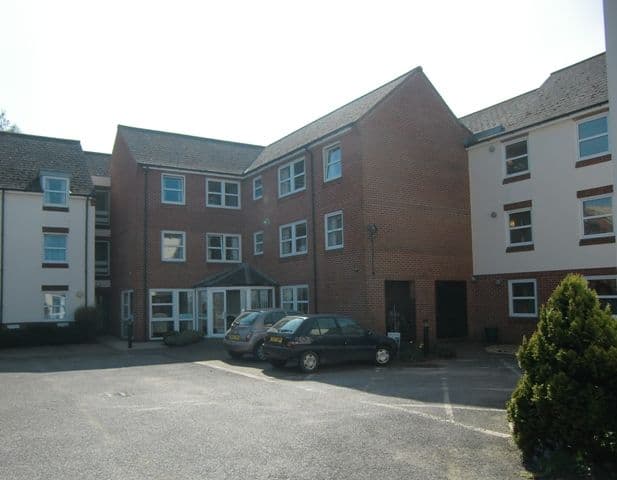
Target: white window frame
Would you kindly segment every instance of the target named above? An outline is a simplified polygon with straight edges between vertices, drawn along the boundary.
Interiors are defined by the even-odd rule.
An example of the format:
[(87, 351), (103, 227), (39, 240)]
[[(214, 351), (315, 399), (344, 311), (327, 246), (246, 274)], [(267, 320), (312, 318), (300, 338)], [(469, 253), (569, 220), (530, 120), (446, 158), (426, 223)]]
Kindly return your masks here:
[[(615, 221), (614, 202), (614, 198), (613, 194), (602, 194), (598, 195), (580, 198), (579, 206), (580, 210), (580, 228), (581, 238), (585, 239), (594, 238), (600, 238), (607, 237), (615, 235)], [(589, 219), (607, 217), (610, 215), (602, 215), (587, 217), (584, 216), (584, 202), (594, 200), (601, 199), (603, 198), (611, 198), (611, 214), (613, 221), (613, 230), (609, 232), (597, 234), (590, 234), (586, 235), (584, 228), (584, 220)]]
[[(178, 205), (185, 205), (186, 201), (186, 184), (184, 175), (170, 174), (165, 174), (165, 173), (161, 175), (161, 203), (165, 204)], [(182, 193), (182, 200), (177, 202), (168, 200), (165, 199), (165, 191), (167, 190), (176, 192), (179, 191)], [(165, 179), (177, 179), (181, 180), (181, 184), (182, 186), (180, 190), (168, 188), (165, 187)]]
[[(64, 208), (68, 207), (68, 203), (70, 192), (70, 183), (69, 178), (61, 176), (45, 175), (43, 178), (43, 205), (50, 207), (59, 207)], [(64, 190), (52, 190), (48, 188), (47, 184), (49, 180), (60, 180), (66, 182), (66, 186)], [(64, 203), (56, 203), (47, 201), (47, 192), (52, 193), (64, 193)]]
[[(521, 208), (522, 209), (510, 210), (506, 211), (506, 234), (508, 245), (513, 247), (520, 246), (534, 245), (533, 218), (533, 213), (531, 207)], [(529, 225), (518, 227), (510, 227), (510, 215), (518, 213), (526, 212), (529, 211), (530, 215), (530, 221)], [(524, 229), (528, 227), (531, 231), (531, 236), (532, 240), (528, 242), (522, 242), (512, 243), (510, 233), (513, 230), (517, 230)]]
[[(263, 255), (264, 251), (263, 252), (264, 246), (264, 232), (262, 231), (258, 231), (253, 233), (254, 256), (260, 255)], [(261, 241), (258, 241), (258, 236), (261, 235)], [(258, 249), (258, 244), (262, 248)]]
[[(42, 259), (43, 263), (62, 264), (68, 264), (68, 234), (64, 233), (43, 233), (43, 238)], [(64, 247), (45, 247), (45, 237), (53, 237), (60, 237), (64, 238), (65, 242)], [(60, 260), (48, 259), (46, 256), (46, 249), (59, 250), (64, 250), (64, 259)]]
[[(537, 284), (536, 279), (514, 279), (512, 280), (508, 280), (508, 293), (509, 315), (511, 317), (515, 317), (534, 318), (538, 316), (538, 305)], [(521, 283), (533, 283), (534, 293), (534, 297), (516, 297), (516, 299), (526, 300), (533, 299), (535, 306), (535, 311), (532, 313), (514, 313), (513, 302), (514, 299), (513, 294), (513, 285)]]
[[(210, 232), (206, 234), (206, 262), (211, 263), (242, 263), (242, 238), (241, 234), (218, 233)], [(227, 260), (226, 258), (228, 249), (226, 245), (226, 239), (230, 237), (234, 237), (238, 238), (238, 260)], [(221, 245), (220, 249), (221, 253), (221, 259), (210, 259), (210, 254), (209, 237), (220, 237), (221, 241)]]
[[(95, 275), (104, 276), (110, 276), (110, 240), (95, 240)], [(105, 270), (103, 271), (98, 271), (100, 265), (101, 267), (103, 262), (96, 260), (96, 244), (100, 244), (98, 243), (102, 244), (102, 243), (106, 244), (107, 258), (104, 266)]]
[[(344, 218), (342, 210), (338, 210), (324, 215), (324, 221), (325, 243), (325, 250), (335, 250), (344, 248)], [(341, 228), (337, 229), (329, 230), (328, 227), (328, 219), (335, 216), (341, 215)], [(329, 245), (329, 233), (338, 232), (336, 231), (341, 231), (341, 243), (333, 246)]]
[(110, 221), (110, 195), (111, 191), (108, 189), (96, 189), (95, 194), (105, 194), (106, 198), (105, 209), (101, 209), (98, 201), (96, 202), (95, 213), (95, 223), (99, 225), (109, 225)]
[[(599, 157), (610, 153), (610, 148), (611, 144), (609, 134), (609, 121), (607, 111), (599, 114), (582, 119), (576, 123), (576, 135), (577, 141), (576, 145), (577, 149), (577, 156), (578, 160), (582, 160)], [(593, 121), (604, 117), (606, 117), (607, 123), (607, 129), (606, 133), (585, 138), (581, 140), (579, 133), (579, 126), (585, 123)], [(608, 148), (606, 151), (594, 153), (590, 155), (582, 156), (580, 154), (580, 142), (589, 140), (602, 137), (606, 135), (607, 139)]]
[[(300, 158), (292, 161), (280, 166), (278, 169), (278, 194), (279, 198), (285, 197), (293, 194), (298, 192), (306, 190), (306, 163), (304, 158)], [(288, 179), (284, 180), (281, 179), (281, 172), (286, 168), (290, 168), (290, 175)], [(295, 188), (295, 179), (300, 177), (304, 177), (303, 188)], [(289, 182), (290, 188), (288, 193), (282, 193), (281, 184), (282, 186), (283, 182)], [(303, 171), (299, 174), (295, 173), (295, 165), (300, 164), (298, 163), (303, 163)]]
[[(306, 304), (307, 308), (306, 310), (308, 314), (310, 311), (310, 292), (308, 284), (301, 285), (288, 285), (280, 287), (280, 308), (285, 309), (283, 300), (284, 290), (291, 289), (292, 293), (292, 306), (291, 310), (300, 312), (301, 311), (298, 307), (299, 303)], [(307, 293), (307, 300), (299, 302), (298, 299), (298, 289), (306, 289)]]
[[(258, 176), (253, 179), (253, 200), (257, 200), (262, 198), (263, 196), (263, 181), (261, 176)], [(259, 187), (255, 186), (258, 181), (260, 183)], [(259, 189), (259, 194), (258, 192)]]
[[(185, 262), (187, 254), (186, 249), (186, 232), (182, 231), (161, 230), (161, 261), (165, 262), (178, 263)], [(164, 252), (165, 248), (165, 234), (176, 235), (181, 235), (182, 237), (181, 249), (182, 253), (182, 259), (169, 258), (165, 258)]]
[[(584, 278), (588, 281), (595, 280), (613, 280), (617, 281), (617, 275), (598, 275), (594, 276), (587, 276)], [(598, 298), (604, 298), (617, 299), (617, 294), (615, 295), (601, 295), (596, 292), (598, 296)], [(617, 311), (612, 312), (612, 317), (617, 317)]]
[[(281, 258), (307, 254), (308, 252), (308, 228), (306, 219), (290, 223), (279, 226), (279, 253)], [(291, 239), (286, 241), (291, 241), (291, 253), (285, 254), (283, 252), (283, 239), (282, 233), (283, 229), (288, 227), (291, 228)], [(298, 239), (303, 239), (301, 238), (306, 238), (306, 249), (303, 251), (298, 251), (296, 243)], [(304, 236), (297, 236), (296, 231), (297, 226), (302, 225), (300, 224), (304, 224), (306, 233)]]
[[(335, 180), (342, 177), (342, 150), (341, 146), (339, 142), (329, 145), (323, 148), (323, 173), (324, 183)], [(332, 165), (336, 164), (336, 163), (340, 164), (340, 175), (329, 178), (327, 177), (328, 167), (330, 164), (329, 160), (330, 152), (338, 149), (340, 152), (340, 158), (338, 162), (333, 162)]]
[[(519, 138), (503, 143), (503, 172), (504, 178), (515, 177), (520, 175), (524, 175), (530, 172), (529, 146), (529, 142), (528, 137), (523, 138)], [(508, 173), (507, 168), (507, 164), (508, 160), (516, 160), (524, 157), (527, 157), (527, 169), (522, 171), (512, 173)], [(527, 153), (524, 155), (520, 155), (515, 157), (509, 158), (507, 156), (507, 147), (522, 142), (526, 142)]]
[[(216, 208), (233, 209), (237, 210), (241, 209), (241, 185), (239, 181), (235, 181), (216, 178), (207, 177), (205, 180), (206, 184), (206, 206), (212, 208)], [(237, 199), (237, 206), (227, 205), (225, 187), (228, 184), (232, 184), (236, 185), (237, 189)], [(209, 200), (210, 193), (222, 196), (221, 197), (221, 205), (211, 204)], [(210, 187), (209, 182), (216, 182), (220, 183), (221, 187), (221, 192), (210, 192), (209, 187)]]
[[(68, 296), (66, 291), (44, 291), (43, 294), (43, 317), (44, 321), (57, 322), (67, 321), (66, 320), (68, 309)], [(63, 311), (61, 316), (55, 316), (59, 314), (53, 313), (54, 306), (53, 305), (53, 297), (61, 297), (64, 299), (63, 306), (64, 311)], [(52, 302), (49, 306), (46, 302), (46, 298), (49, 294), (50, 298), (51, 296)], [(52, 314), (47, 314), (44, 312), (48, 309), (51, 309)]]
[[(192, 329), (195, 329), (196, 313), (196, 298), (197, 296), (194, 289), (149, 289), (148, 295), (149, 305), (148, 315), (150, 338), (151, 340), (163, 338), (153, 336), (153, 331), (152, 324), (156, 322), (174, 322), (174, 331), (180, 331), (180, 321), (192, 321)], [(157, 317), (155, 320), (152, 314), (153, 301), (152, 300), (154, 294), (159, 292), (162, 293), (171, 293), (171, 303), (159, 303), (155, 305), (171, 305), (172, 315), (171, 317)], [(180, 293), (190, 293), (192, 296), (192, 317), (185, 317), (183, 319), (180, 315)]]

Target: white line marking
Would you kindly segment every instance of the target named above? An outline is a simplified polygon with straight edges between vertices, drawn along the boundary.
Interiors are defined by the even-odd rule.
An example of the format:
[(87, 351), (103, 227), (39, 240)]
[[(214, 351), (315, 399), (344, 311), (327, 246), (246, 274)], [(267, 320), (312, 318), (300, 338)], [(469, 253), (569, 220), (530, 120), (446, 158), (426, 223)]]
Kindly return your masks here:
[(504, 367), (511, 371), (512, 372), (518, 377), (521, 375), (521, 371), (510, 363), (503, 359), (500, 359), (500, 361)]
[(483, 434), (500, 438), (510, 438), (510, 435), (465, 424), (452, 420), (442, 418), (422, 412), (419, 412), (400, 407), (397, 405), (393, 405), (363, 401), (362, 403), (401, 411), (413, 415), (439, 422), (441, 423), (453, 425), (472, 431)]
[(233, 374), (239, 375), (258, 380), (270, 383), (276, 383), (276, 380), (263, 376), (255, 375), (250, 373), (232, 369), (226, 366), (215, 364), (216, 361), (198, 361), (194, 363), (218, 370)]
[[(452, 410), (464, 410), (477, 411), (504, 413), (506, 410), (504, 409), (485, 407), (478, 407), (458, 405), (451, 405)], [(443, 408), (443, 404), (437, 403), (426, 403), (422, 404), (416, 403), (410, 403), (408, 404), (393, 404), (393, 406), (403, 407), (420, 408)]]
[(441, 377), (441, 387), (443, 394), (443, 400), (444, 408), (446, 412), (446, 415), (450, 421), (454, 421), (454, 416), (452, 406), (450, 402), (449, 391), (446, 377)]

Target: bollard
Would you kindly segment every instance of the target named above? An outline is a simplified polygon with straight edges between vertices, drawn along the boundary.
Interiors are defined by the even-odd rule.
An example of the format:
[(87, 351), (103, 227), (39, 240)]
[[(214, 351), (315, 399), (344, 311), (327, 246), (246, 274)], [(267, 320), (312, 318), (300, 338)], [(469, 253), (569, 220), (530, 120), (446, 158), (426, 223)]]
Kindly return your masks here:
[(428, 320), (424, 320), (423, 325), (423, 354), (425, 357), (428, 355), (429, 349), (429, 324)]

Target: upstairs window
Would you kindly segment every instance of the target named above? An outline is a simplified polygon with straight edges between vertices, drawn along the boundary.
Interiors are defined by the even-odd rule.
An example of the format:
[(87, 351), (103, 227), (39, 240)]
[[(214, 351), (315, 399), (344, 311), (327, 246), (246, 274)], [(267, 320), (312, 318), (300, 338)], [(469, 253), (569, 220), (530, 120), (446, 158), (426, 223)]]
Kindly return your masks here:
[(67, 263), (67, 235), (63, 234), (44, 234), (43, 237), (43, 258), (45, 263)]
[(45, 206), (60, 207), (68, 207), (69, 186), (69, 182), (68, 178), (48, 176), (44, 176), (43, 179), (44, 203)]
[(185, 232), (171, 231), (162, 231), (162, 249), (161, 253), (162, 261), (169, 262), (184, 262), (186, 258), (185, 241)]
[(263, 194), (263, 192), (262, 177), (260, 176), (253, 179), (253, 199), (256, 200), (262, 198)]
[(529, 171), (528, 154), (527, 139), (505, 145), (505, 170), (506, 176), (516, 175), (525, 173)]
[(110, 260), (110, 245), (109, 241), (95, 241), (95, 274), (98, 276), (105, 276), (109, 275), (110, 267), (109, 268)]
[(513, 246), (516, 245), (529, 245), (533, 243), (531, 217), (531, 209), (525, 209), (523, 210), (509, 211), (508, 214), (509, 244)]
[(207, 262), (236, 263), (241, 261), (241, 236), (236, 234), (206, 234), (207, 250)]
[(341, 210), (336, 212), (330, 213), (325, 215), (325, 246), (326, 250), (330, 250), (343, 248), (343, 214)]
[(305, 166), (304, 159), (303, 159), (285, 165), (279, 168), (278, 172), (279, 186), (279, 197), (283, 197), (305, 189)]
[(239, 182), (232, 181), (214, 180), (208, 179), (206, 182), (206, 198), (208, 207), (227, 208), (232, 208), (236, 209), (240, 208), (240, 186)]
[(161, 176), (162, 188), (162, 195), (161, 193), (162, 203), (169, 204), (185, 205), (185, 176), (164, 174)]
[(96, 189), (95, 193), (96, 203), (95, 211), (96, 223), (98, 225), (108, 225), (110, 220), (110, 191), (106, 190)]
[(323, 157), (324, 171), (324, 182), (325, 182), (339, 178), (342, 176), (342, 160), (341, 149), (339, 145), (334, 145), (324, 149)]
[(285, 257), (307, 253), (307, 224), (305, 220), (280, 226), (280, 257)]
[(578, 134), (579, 156), (580, 159), (588, 158), (609, 153), (608, 129), (607, 116), (601, 117), (578, 123)]
[(612, 200), (612, 196), (601, 196), (582, 200), (582, 207), (583, 237), (596, 237), (609, 235), (613, 234), (613, 223)]
[(264, 235), (263, 231), (259, 231), (254, 233), (254, 255), (259, 255), (263, 254), (263, 247), (264, 247), (263, 243), (263, 239)]

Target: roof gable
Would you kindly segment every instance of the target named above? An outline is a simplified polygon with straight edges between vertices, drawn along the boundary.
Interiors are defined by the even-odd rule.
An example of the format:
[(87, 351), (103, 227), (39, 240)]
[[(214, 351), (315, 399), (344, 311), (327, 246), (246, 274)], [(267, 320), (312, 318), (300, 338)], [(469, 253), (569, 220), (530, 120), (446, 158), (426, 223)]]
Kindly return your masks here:
[(217, 273), (206, 278), (193, 287), (195, 288), (216, 287), (251, 286), (278, 286), (278, 283), (266, 275), (245, 263), (240, 263), (239, 265), (229, 270)]
[(110, 177), (110, 167), (111, 155), (102, 153), (84, 151), (88, 169), (91, 176)]

